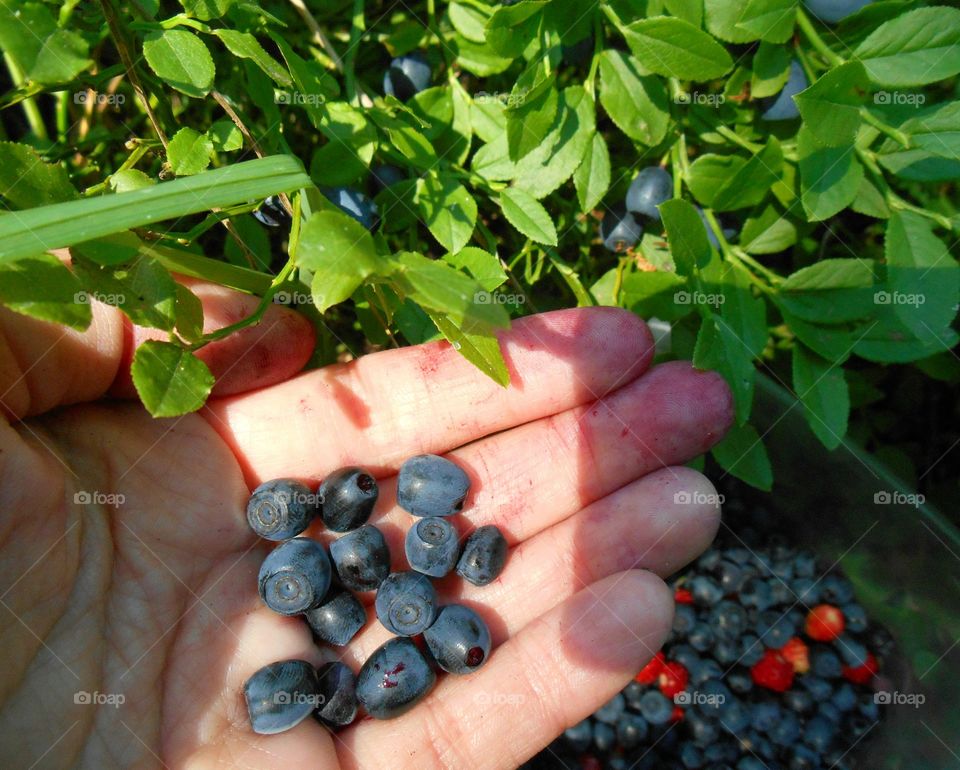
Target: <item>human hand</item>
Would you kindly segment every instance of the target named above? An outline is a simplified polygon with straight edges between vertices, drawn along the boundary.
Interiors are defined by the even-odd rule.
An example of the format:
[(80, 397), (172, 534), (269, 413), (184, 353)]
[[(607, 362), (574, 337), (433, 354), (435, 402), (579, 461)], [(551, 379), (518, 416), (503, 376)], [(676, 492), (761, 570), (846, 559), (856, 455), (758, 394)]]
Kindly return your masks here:
[[(566, 310), (523, 318), (501, 337), (513, 385), (502, 390), (443, 342), (383, 352), (297, 376), (314, 342), (309, 327), (285, 308), (272, 308), (261, 325), (204, 351), (219, 382), (204, 412), (176, 419), (154, 420), (136, 403), (103, 398), (131, 394), (126, 368), (137, 333), (124, 332), (119, 312), (97, 305), (94, 327), (81, 335), (0, 310), (0, 403), (11, 422), (0, 421), (0, 600), (5, 665), (0, 672), (0, 759), (10, 767), (406, 767), (514, 767), (607, 700), (658, 650), (672, 623), (673, 599), (661, 579), (697, 556), (713, 539), (720, 515), (716, 505), (677, 503), (677, 491), (712, 501), (712, 484), (682, 464), (719, 441), (731, 420), (731, 397), (721, 378), (678, 362), (649, 367), (654, 347), (648, 330), (633, 314), (610, 308)], [(354, 669), (390, 635), (374, 617), (345, 649), (319, 650), (302, 619), (278, 617), (259, 603), (256, 572), (270, 544), (257, 540), (247, 528), (243, 507), (253, 484), (288, 475), (313, 483), (343, 464), (361, 464), (377, 475), (382, 493), (371, 521), (381, 528), (401, 569), (403, 533), (412, 519), (395, 505), (395, 472), (404, 459), (422, 452), (447, 453), (470, 475), (473, 487), (462, 516), (470, 526), (495, 523), (512, 546), (505, 570), (495, 582), (480, 589), (453, 577), (438, 581), (441, 598), (471, 605), (488, 620), (495, 649), (484, 669), (466, 677), (444, 676), (426, 700), (393, 721), (362, 720), (335, 735), (310, 719), (284, 734), (260, 737), (249, 729), (241, 685), (256, 669), (277, 659), (341, 659)], [(247, 299), (210, 286), (205, 295), (206, 318), (221, 326), (235, 320)], [(306, 534), (329, 540), (316, 526)]]

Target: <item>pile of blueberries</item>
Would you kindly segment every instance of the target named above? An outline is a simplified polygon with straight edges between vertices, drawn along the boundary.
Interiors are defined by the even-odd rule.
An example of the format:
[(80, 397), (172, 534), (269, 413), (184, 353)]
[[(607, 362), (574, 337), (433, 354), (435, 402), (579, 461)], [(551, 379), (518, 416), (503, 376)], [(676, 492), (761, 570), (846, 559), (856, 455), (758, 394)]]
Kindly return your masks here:
[(875, 695), (881, 665), (893, 655), (893, 642), (887, 631), (869, 621), (863, 607), (856, 602), (851, 582), (839, 570), (825, 570), (813, 555), (776, 541), (765, 546), (746, 548), (741, 543), (711, 548), (688, 570), (672, 581), (677, 604), (673, 628), (665, 645), (622, 691), (588, 718), (566, 730), (530, 767), (600, 768), (642, 770), (666, 768), (708, 768), (712, 770), (856, 768), (851, 749), (882, 717)]
[[(436, 668), (454, 674), (468, 674), (480, 668), (490, 655), (491, 639), (487, 625), (475, 611), (458, 603), (441, 606), (431, 578), (440, 578), (453, 571), (476, 586), (487, 585), (499, 575), (505, 564), (508, 543), (496, 526), (477, 527), (462, 544), (450, 517), (461, 511), (470, 486), (466, 473), (450, 460), (434, 455), (420, 455), (403, 462), (397, 480), (397, 504), (417, 518), (406, 534), (405, 553), (410, 570), (391, 573), (391, 553), (380, 529), (367, 523), (380, 494), (376, 480), (360, 467), (345, 467), (327, 476), (316, 491), (293, 479), (276, 479), (257, 486), (249, 500), (246, 513), (249, 524), (260, 537), (281, 543), (264, 559), (258, 575), (259, 594), (267, 607), (284, 616), (303, 615), (318, 642), (345, 646), (367, 622), (367, 609), (353, 593), (376, 590), (374, 607), (378, 620), (395, 636), (372, 653), (356, 675), (342, 662), (330, 662), (317, 669), (305, 660), (282, 660), (261, 668), (245, 683), (244, 692), (252, 727), (256, 733), (271, 734), (290, 729), (312, 714), (331, 729), (351, 724), (362, 706), (369, 716), (384, 719), (401, 715), (423, 699), (437, 681)], [(343, 533), (326, 548), (313, 538), (299, 536), (318, 517), (331, 532)]]

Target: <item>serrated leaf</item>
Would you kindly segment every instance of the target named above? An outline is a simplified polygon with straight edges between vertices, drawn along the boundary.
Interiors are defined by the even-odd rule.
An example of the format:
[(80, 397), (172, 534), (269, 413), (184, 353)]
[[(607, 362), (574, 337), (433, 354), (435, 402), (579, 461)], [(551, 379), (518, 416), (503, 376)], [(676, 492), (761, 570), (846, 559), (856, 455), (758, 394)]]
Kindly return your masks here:
[(739, 244), (748, 254), (771, 254), (783, 251), (796, 243), (797, 239), (797, 230), (794, 224), (772, 204), (767, 204), (762, 210), (747, 219), (740, 234)]
[(212, 144), (214, 150), (218, 152), (228, 152), (240, 149), (243, 145), (243, 136), (237, 125), (230, 120), (224, 120), (215, 122), (206, 133)]
[(866, 72), (860, 62), (849, 61), (827, 72), (806, 89), (795, 95), (794, 99), (806, 126), (819, 144), (826, 146), (842, 146), (851, 144), (854, 140), (861, 123), (860, 108), (864, 103), (869, 85)]
[(106, 236), (73, 245), (70, 249), (72, 255), (81, 257), (101, 265), (108, 266), (132, 263), (141, 255), (142, 242), (134, 233), (127, 231)]
[(456, 253), (447, 253), (442, 258), (455, 268), (465, 268), (484, 290), (492, 292), (508, 279), (499, 258), (493, 254), (476, 247), (466, 247)]
[(178, 176), (190, 176), (201, 172), (209, 165), (213, 151), (213, 143), (206, 134), (202, 134), (189, 127), (184, 127), (175, 134), (170, 141), (167, 148), (167, 159), (172, 171)]
[(42, 84), (56, 84), (69, 82), (91, 65), (92, 61), (88, 58), (89, 46), (85, 39), (75, 32), (63, 29), (57, 29), (44, 39), (33, 65), (27, 74), (28, 80)]
[(311, 177), (321, 186), (343, 186), (351, 184), (367, 172), (377, 144), (377, 132), (375, 127), (360, 110), (345, 102), (330, 102), (318, 108), (322, 117), (321, 130), (329, 141), (314, 152), (310, 166)]
[(783, 165), (783, 156), (779, 143), (775, 137), (771, 137), (763, 149), (749, 158), (738, 155), (723, 156), (714, 154), (703, 155), (692, 164), (687, 182), (692, 192), (702, 204), (718, 211), (728, 211), (756, 205), (766, 196), (769, 189), (779, 178)]
[(737, 22), (737, 26), (764, 41), (774, 43), (786, 43), (792, 35), (796, 16), (797, 0), (748, 0), (743, 9)]
[(733, 61), (727, 51), (708, 34), (682, 19), (667, 17), (656, 17), (633, 22), (621, 30), (632, 52), (650, 70), (662, 76), (701, 82), (721, 77), (733, 67)]
[[(931, 111), (906, 121), (900, 126), (900, 130), (909, 135), (912, 146), (931, 154), (943, 157), (955, 162), (960, 156), (960, 102), (954, 101), (939, 105)], [(890, 140), (890, 146), (899, 149), (901, 146)], [(889, 145), (885, 145), (881, 148), (882, 152)]]
[(555, 86), (555, 75), (547, 72), (540, 63), (530, 68), (519, 78), (510, 95), (511, 99), (505, 111), (508, 148), (512, 160), (516, 161), (540, 145), (548, 133), (556, 117), (559, 105), (559, 94)]
[(481, 44), (485, 42), (486, 33), (485, 28), (492, 14), (493, 9), (487, 6), (464, 3), (454, 1), (449, 4), (448, 12), (452, 26), (467, 39), (473, 42)]
[(801, 180), (801, 198), (804, 209), (811, 220), (822, 220), (831, 217), (850, 205), (857, 193), (864, 173), (862, 166), (856, 157), (854, 147), (850, 145), (839, 147), (825, 147), (817, 143), (807, 127), (803, 125), (798, 133), (798, 151)]
[(762, 298), (753, 296), (750, 283), (742, 271), (731, 263), (714, 254), (709, 265), (700, 272), (700, 284), (704, 292), (709, 295), (718, 295), (721, 300), (719, 307), (720, 318), (729, 326), (730, 333), (739, 340), (748, 355), (752, 358), (758, 358), (765, 348), (768, 336), (766, 320), (766, 305)]
[(203, 334), (204, 315), (201, 300), (187, 287), (178, 283), (176, 287), (176, 294), (175, 313), (176, 319), (175, 326), (179, 335), (190, 343), (199, 339)]
[(539, 13), (546, 4), (546, 0), (521, 0), (510, 5), (502, 5), (493, 13), (486, 25), (485, 32), (486, 44), (499, 55), (514, 58), (522, 53), (539, 24)]
[(670, 251), (678, 272), (683, 275), (690, 276), (710, 261), (712, 250), (703, 222), (693, 205), (682, 199), (671, 199), (660, 205), (659, 209), (663, 224), (666, 230)]
[(15, 208), (28, 209), (49, 204), (75, 199), (77, 194), (64, 167), (58, 164), (48, 163), (43, 160), (34, 148), (26, 145), (9, 142), (0, 142), (0, 196), (10, 202)]
[(511, 66), (514, 58), (501, 56), (488, 45), (471, 41), (457, 33), (454, 37), (454, 43), (457, 54), (457, 62), (463, 69), (479, 77), (487, 77), (501, 73)]
[(678, 302), (678, 292), (682, 291), (686, 283), (684, 278), (674, 273), (657, 270), (631, 273), (623, 277), (621, 291), (622, 305), (643, 318), (655, 317), (667, 321), (677, 320), (693, 311), (693, 305), (687, 302)]
[(429, 313), (430, 317), (443, 336), (452, 344), (457, 351), (481, 371), (500, 385), (506, 388), (510, 383), (510, 376), (497, 338), (491, 333), (468, 333), (459, 329), (443, 314)]
[(0, 304), (20, 314), (68, 326), (78, 330), (85, 330), (91, 322), (91, 311), (75, 275), (53, 255), (39, 254), (12, 262), (0, 263)]
[(557, 246), (557, 234), (555, 226), (546, 209), (534, 198), (522, 190), (515, 188), (507, 188), (500, 192), (499, 204), (507, 220), (522, 234), (536, 242), (553, 246)]
[(187, 13), (195, 18), (206, 21), (219, 18), (225, 15), (233, 4), (235, 0), (179, 0), (181, 4)]
[(175, 323), (176, 284), (169, 272), (156, 260), (146, 257), (138, 257), (133, 263), (122, 265), (99, 265), (84, 259), (74, 259), (74, 270), (89, 300), (96, 300), (119, 308), (137, 325), (170, 331)]
[(431, 233), (444, 248), (451, 252), (456, 252), (462, 249), (471, 238), (476, 222), (477, 214), (476, 202), (467, 190), (455, 177), (444, 174), (430, 175), (418, 180), (415, 203)]
[(846, 432), (850, 405), (849, 392), (842, 367), (797, 344), (793, 349), (792, 361), (794, 389), (804, 408), (808, 424), (819, 439), (829, 450), (839, 446)]
[(699, 369), (714, 369), (723, 376), (729, 386), (734, 397), (736, 422), (742, 426), (749, 418), (752, 406), (756, 370), (753, 365), (751, 353), (745, 343), (736, 334), (734, 330), (726, 320), (714, 313), (709, 313), (702, 321), (696, 341), (693, 357), (693, 365)]
[(152, 340), (142, 343), (137, 349), (131, 367), (131, 374), (134, 385), (145, 407), (155, 417), (173, 417), (196, 411), (203, 406), (214, 384), (214, 378), (208, 367), (193, 354), (178, 345), (170, 343)]
[(204, 42), (196, 35), (181, 28), (149, 32), (146, 36), (143, 45), (143, 54), (154, 73), (171, 87), (189, 96), (198, 98), (206, 95), (213, 86), (215, 71), (214, 62)]
[(731, 0), (703, 0), (706, 29), (715, 37), (726, 42), (739, 43), (749, 42), (758, 39), (758, 34), (748, 29), (738, 25), (745, 3)]
[(633, 57), (612, 49), (602, 52), (600, 59), (600, 101), (610, 118), (627, 136), (650, 146), (658, 145), (666, 135), (670, 121), (668, 99), (665, 85), (659, 77), (641, 74), (639, 64)]
[(724, 439), (711, 450), (713, 457), (723, 469), (732, 475), (753, 486), (764, 491), (770, 491), (773, 481), (773, 473), (770, 461), (761, 438), (754, 427), (750, 425), (732, 426)]
[(751, 96), (756, 99), (772, 96), (779, 93), (787, 81), (790, 71), (791, 54), (784, 46), (761, 42), (753, 58), (753, 63), (750, 90)]
[(126, 169), (110, 175), (109, 184), (112, 191), (118, 193), (124, 193), (133, 191), (152, 186), (156, 184), (156, 180), (136, 169)]
[(581, 211), (588, 212), (597, 206), (609, 188), (610, 184), (611, 172), (610, 160), (607, 145), (601, 134), (596, 132), (587, 146), (582, 161), (574, 173), (574, 183)]

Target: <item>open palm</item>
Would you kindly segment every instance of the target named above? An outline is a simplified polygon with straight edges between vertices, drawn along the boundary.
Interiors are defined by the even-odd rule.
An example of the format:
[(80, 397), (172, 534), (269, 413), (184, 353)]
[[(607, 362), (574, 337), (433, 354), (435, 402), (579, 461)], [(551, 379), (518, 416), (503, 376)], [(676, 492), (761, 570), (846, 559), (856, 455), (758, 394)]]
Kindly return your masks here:
[[(0, 670), (0, 764), (6, 767), (448, 767), (515, 767), (612, 696), (660, 646), (672, 622), (672, 598), (661, 580), (705, 549), (715, 533), (719, 513), (706, 478), (680, 465), (720, 440), (731, 419), (730, 396), (720, 377), (677, 362), (650, 368), (653, 344), (647, 328), (631, 314), (613, 309), (567, 310), (525, 318), (502, 338), (513, 385), (503, 390), (479, 373), (444, 342), (388, 351), (296, 376), (312, 346), (311, 330), (288, 310), (273, 307), (261, 325), (204, 351), (219, 383), (204, 413), (171, 420), (153, 420), (132, 400), (125, 361), (141, 333), (127, 328), (114, 310), (97, 306), (94, 328), (80, 335), (3, 311), (0, 317), (0, 403), (10, 422), (0, 421), (0, 630), (6, 664)], [(406, 457), (423, 452), (450, 454), (469, 474), (473, 485), (462, 516), (465, 525), (497, 524), (512, 547), (501, 578), (481, 589), (451, 577), (437, 582), (441, 600), (468, 603), (488, 620), (495, 648), (488, 663), (473, 676), (444, 676), (424, 702), (394, 721), (363, 719), (335, 735), (311, 719), (284, 734), (258, 737), (249, 727), (242, 695), (243, 680), (268, 662), (286, 658), (341, 659), (355, 670), (390, 634), (373, 618), (346, 648), (319, 649), (302, 619), (278, 617), (259, 603), (256, 572), (269, 546), (248, 530), (243, 511), (250, 487), (270, 477), (293, 476), (314, 484), (337, 466), (362, 464), (378, 478), (382, 493), (371, 521), (382, 529), (401, 570), (403, 536), (412, 519), (395, 505), (395, 471)], [(203, 296), (208, 324), (223, 325), (242, 313), (248, 299), (212, 288)], [(307, 533), (328, 540), (319, 527)]]

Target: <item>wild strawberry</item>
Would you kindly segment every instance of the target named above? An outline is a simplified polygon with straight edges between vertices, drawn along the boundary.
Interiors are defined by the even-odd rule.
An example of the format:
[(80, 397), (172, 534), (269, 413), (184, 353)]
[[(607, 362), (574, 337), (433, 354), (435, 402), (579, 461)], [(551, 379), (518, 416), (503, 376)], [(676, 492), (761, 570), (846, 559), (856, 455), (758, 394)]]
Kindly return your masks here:
[(878, 671), (878, 664), (873, 654), (867, 651), (867, 658), (864, 664), (855, 667), (843, 666), (842, 671), (842, 675), (848, 680), (856, 684), (865, 684), (869, 682)]
[(675, 602), (678, 604), (693, 604), (693, 596), (690, 590), (685, 588), (677, 588), (675, 591)]
[(778, 650), (767, 649), (764, 653), (762, 659), (751, 667), (751, 676), (755, 684), (777, 692), (783, 692), (791, 687), (794, 676), (794, 667)]
[(834, 640), (843, 633), (845, 626), (844, 618), (841, 610), (831, 604), (821, 604), (811, 609), (807, 616), (805, 627), (805, 631), (808, 636), (816, 641), (827, 642)]
[(781, 655), (791, 664), (795, 673), (804, 674), (808, 672), (810, 667), (809, 658), (809, 651), (807, 645), (798, 637), (792, 637), (780, 650)]
[(603, 766), (599, 759), (592, 755), (585, 755), (581, 757), (581, 770), (602, 770)]
[(664, 653), (660, 651), (653, 657), (635, 677), (635, 681), (641, 684), (653, 684), (658, 678), (666, 661)]
[(658, 677), (658, 685), (661, 692), (668, 698), (673, 699), (675, 695), (685, 690), (689, 679), (689, 674), (686, 668), (678, 662), (671, 661), (664, 664)]
[(675, 705), (671, 713), (670, 722), (675, 723), (681, 721), (683, 718), (685, 713), (683, 708), (679, 706)]

